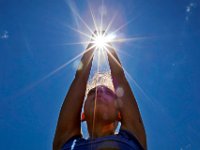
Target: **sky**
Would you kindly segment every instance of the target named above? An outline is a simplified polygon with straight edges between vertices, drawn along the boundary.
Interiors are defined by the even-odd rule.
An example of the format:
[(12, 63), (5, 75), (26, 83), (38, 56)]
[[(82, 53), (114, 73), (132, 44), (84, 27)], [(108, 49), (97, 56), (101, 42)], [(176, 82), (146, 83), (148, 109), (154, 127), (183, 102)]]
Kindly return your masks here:
[[(122, 27), (116, 34), (117, 37), (136, 39), (114, 44), (123, 66), (127, 72), (126, 75), (129, 82), (134, 93), (139, 106), (146, 131), (148, 147), (149, 150), (194, 150), (200, 148), (200, 111), (199, 107), (200, 103), (199, 89), (200, 79), (199, 59), (200, 53), (200, 0), (170, 0), (166, 1), (152, 0), (147, 1), (143, 0), (108, 0), (103, 2), (92, 0), (62, 0), (58, 1), (50, 0), (1, 0), (0, 3), (0, 149), (14, 150), (12, 149), (47, 150), (52, 149), (52, 143), (60, 108), (76, 71), (76, 65), (80, 58), (72, 59), (84, 51), (85, 44), (71, 44), (83, 41), (87, 38), (76, 31), (90, 32), (82, 21), (87, 23), (93, 31), (93, 23), (89, 8), (93, 10), (94, 14), (97, 18), (102, 14), (105, 19), (104, 22), (107, 26), (111, 19), (116, 15), (111, 28), (112, 31), (117, 28)], [(86, 135), (86, 128), (83, 124), (83, 134)]]

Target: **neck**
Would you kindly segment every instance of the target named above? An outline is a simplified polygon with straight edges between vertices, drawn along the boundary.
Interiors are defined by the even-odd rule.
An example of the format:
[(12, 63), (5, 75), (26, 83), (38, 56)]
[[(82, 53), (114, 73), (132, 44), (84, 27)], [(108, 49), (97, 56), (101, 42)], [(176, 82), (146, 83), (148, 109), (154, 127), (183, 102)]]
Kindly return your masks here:
[(92, 139), (95, 138), (101, 137), (109, 135), (113, 135), (115, 130), (114, 123), (107, 124), (95, 123), (94, 126), (92, 122), (91, 124), (88, 124), (88, 131), (91, 139), (92, 137)]

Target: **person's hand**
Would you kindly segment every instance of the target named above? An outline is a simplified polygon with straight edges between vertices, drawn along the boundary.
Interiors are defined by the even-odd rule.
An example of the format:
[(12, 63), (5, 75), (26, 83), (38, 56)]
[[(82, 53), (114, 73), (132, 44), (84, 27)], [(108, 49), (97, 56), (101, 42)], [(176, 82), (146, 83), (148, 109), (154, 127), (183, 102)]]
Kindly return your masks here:
[[(96, 29), (92, 35), (93, 38), (95, 34), (97, 36), (98, 35), (104, 35), (105, 31), (106, 30), (98, 31)], [(100, 33), (101, 33), (102, 34), (100, 34)]]
[(95, 30), (92, 36), (92, 43), (94, 43), (97, 49), (102, 49), (100, 48), (106, 47), (109, 41), (109, 36), (108, 38), (107, 34), (105, 30), (101, 30), (97, 31), (99, 30)]

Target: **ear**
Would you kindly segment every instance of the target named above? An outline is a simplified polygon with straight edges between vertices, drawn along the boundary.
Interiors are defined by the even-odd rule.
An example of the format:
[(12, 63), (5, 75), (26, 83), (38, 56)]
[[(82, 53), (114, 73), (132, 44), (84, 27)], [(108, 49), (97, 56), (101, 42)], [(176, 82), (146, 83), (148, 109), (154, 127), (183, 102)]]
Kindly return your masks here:
[(85, 121), (85, 114), (84, 111), (81, 115), (81, 122)]
[(121, 118), (121, 114), (122, 113), (118, 112), (117, 120), (120, 121), (121, 121), (122, 117)]

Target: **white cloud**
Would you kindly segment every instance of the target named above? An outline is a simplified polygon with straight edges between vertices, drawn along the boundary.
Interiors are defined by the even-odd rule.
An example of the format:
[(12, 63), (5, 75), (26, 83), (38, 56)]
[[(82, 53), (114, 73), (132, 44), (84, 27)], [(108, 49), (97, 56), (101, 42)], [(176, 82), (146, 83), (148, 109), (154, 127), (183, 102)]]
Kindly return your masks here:
[(192, 7), (188, 6), (186, 8), (186, 12), (190, 12), (191, 8)]
[(196, 6), (196, 4), (192, 2), (190, 3), (186, 6), (186, 18), (185, 16), (186, 21), (188, 21), (190, 16), (191, 15), (193, 10)]
[(1, 35), (0, 33), (0, 38), (3, 39), (8, 39), (9, 38), (8, 31), (5, 30)]

